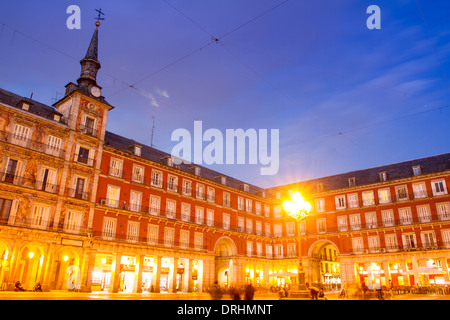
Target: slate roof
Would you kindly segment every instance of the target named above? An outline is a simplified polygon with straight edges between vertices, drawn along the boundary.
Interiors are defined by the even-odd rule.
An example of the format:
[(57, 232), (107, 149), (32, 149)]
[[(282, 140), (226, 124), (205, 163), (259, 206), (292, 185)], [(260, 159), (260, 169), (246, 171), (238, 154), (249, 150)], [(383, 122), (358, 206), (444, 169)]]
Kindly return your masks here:
[(57, 111), (54, 107), (46, 105), (26, 97), (21, 96), (0, 88), (0, 102), (4, 103), (22, 110), (22, 103), (23, 101), (30, 104), (29, 108), (27, 112), (46, 118), (53, 120), (55, 114), (60, 116), (64, 116)]
[(437, 155), (403, 162), (394, 164), (385, 165), (377, 167), (354, 171), (310, 180), (302, 181), (296, 183), (270, 188), (268, 190), (273, 192), (280, 189), (285, 189), (291, 187), (297, 187), (307, 189), (311, 192), (315, 192), (317, 184), (323, 183), (324, 187), (324, 191), (328, 191), (349, 188), (349, 178), (356, 178), (356, 186), (368, 185), (380, 182), (379, 172), (387, 172), (387, 181), (399, 179), (409, 178), (414, 176), (412, 167), (416, 166), (420, 166), (422, 175), (450, 170), (450, 153), (444, 153), (446, 154)]
[[(165, 165), (166, 164), (163, 158), (171, 156), (170, 154), (146, 145), (138, 142), (132, 139), (126, 138), (108, 131), (105, 132), (105, 144), (122, 151), (130, 151), (130, 146), (135, 145), (135, 144), (141, 146), (141, 157)], [(264, 190), (264, 189), (248, 183), (223, 174), (214, 170), (195, 164), (183, 164), (172, 166), (175, 167), (179, 166), (179, 169), (184, 172), (193, 173), (192, 167), (196, 166), (201, 168), (200, 173), (200, 177), (220, 183), (217, 179), (218, 176), (226, 176), (226, 185), (233, 188), (240, 189), (241, 185), (245, 184), (249, 185), (249, 193), (255, 194), (259, 191)]]

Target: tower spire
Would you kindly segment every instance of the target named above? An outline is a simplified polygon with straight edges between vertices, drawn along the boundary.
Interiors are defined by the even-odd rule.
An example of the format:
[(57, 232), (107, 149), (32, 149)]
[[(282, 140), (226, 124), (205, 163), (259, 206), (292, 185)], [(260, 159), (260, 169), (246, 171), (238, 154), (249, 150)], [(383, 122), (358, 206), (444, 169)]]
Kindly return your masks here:
[(105, 20), (99, 16), (104, 13), (99, 10), (95, 10), (100, 13), (97, 18), (94, 18), (98, 21), (95, 24), (96, 26), (88, 48), (85, 57), (80, 61), (81, 67), (81, 73), (79, 79), (77, 80), (79, 87), (88, 87), (93, 85), (95, 86), (97, 85), (96, 80), (98, 70), (102, 67), (98, 59), (98, 29), (100, 25), (99, 20)]

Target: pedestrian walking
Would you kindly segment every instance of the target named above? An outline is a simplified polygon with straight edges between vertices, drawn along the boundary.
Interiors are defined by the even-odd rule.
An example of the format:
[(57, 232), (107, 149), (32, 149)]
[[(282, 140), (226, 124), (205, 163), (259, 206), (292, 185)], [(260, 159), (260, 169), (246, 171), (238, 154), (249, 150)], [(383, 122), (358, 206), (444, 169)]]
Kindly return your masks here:
[(214, 300), (220, 300), (222, 297), (222, 291), (219, 285), (217, 279), (212, 286), (211, 285), (210, 292), (211, 298)]
[(250, 282), (249, 285), (248, 283), (245, 289), (245, 293), (244, 298), (246, 300), (253, 300), (254, 296), (254, 288)]

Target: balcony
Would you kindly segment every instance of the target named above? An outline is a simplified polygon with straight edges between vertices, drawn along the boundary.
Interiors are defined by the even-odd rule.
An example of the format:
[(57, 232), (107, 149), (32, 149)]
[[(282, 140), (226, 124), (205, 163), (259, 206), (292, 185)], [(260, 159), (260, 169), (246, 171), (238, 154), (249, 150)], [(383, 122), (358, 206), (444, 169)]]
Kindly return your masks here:
[(30, 139), (24, 138), (5, 131), (0, 131), (0, 141), (4, 141), (16, 145), (32, 150), (44, 153), (53, 156), (57, 157), (62, 158), (64, 154), (64, 149), (63, 149), (50, 145)]
[(374, 253), (379, 254), (390, 252), (406, 252), (415, 251), (438, 250), (450, 249), (450, 242), (445, 242), (439, 243), (432, 244), (421, 244), (409, 245), (405, 244), (391, 245), (385, 247), (381, 247), (355, 248), (350, 250), (350, 254), (370, 254)]
[(70, 188), (68, 188), (68, 195), (69, 197), (78, 199), (83, 200), (89, 200), (90, 193), (88, 192), (84, 192), (76, 189)]
[(5, 173), (1, 173), (0, 178), (1, 182), (16, 185), (22, 187), (31, 188), (36, 190), (43, 191), (51, 193), (57, 193), (58, 189), (58, 185), (49, 183), (48, 182), (38, 181), (32, 178), (28, 178), (21, 176), (17, 176), (10, 174)]
[(79, 132), (83, 133), (90, 136), (97, 137), (98, 133), (98, 131), (92, 127), (84, 125), (85, 124), (80, 124)]
[(75, 234), (83, 236), (89, 236), (91, 233), (91, 229), (83, 226), (66, 226), (64, 222), (55, 225), (53, 220), (32, 219), (28, 216), (23, 216), (20, 221), (14, 223), (10, 223), (7, 219), (0, 219), (0, 225), (20, 228), (25, 229), (31, 229), (52, 232), (62, 233)]
[(123, 170), (115, 167), (109, 167), (108, 173), (109, 175), (110, 176), (118, 178), (123, 178), (123, 172), (124, 174)]
[(89, 166), (93, 166), (94, 159), (93, 158), (85, 157), (81, 155), (77, 154), (74, 155), (74, 160), (75, 162), (83, 164)]

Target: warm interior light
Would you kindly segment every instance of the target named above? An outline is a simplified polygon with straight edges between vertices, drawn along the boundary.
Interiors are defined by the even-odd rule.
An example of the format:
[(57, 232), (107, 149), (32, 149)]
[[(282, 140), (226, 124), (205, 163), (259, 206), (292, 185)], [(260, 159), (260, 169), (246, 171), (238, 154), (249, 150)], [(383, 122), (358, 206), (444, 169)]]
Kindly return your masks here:
[(29, 252), (28, 256), (29, 256), (30, 259), (33, 258), (34, 254), (33, 252)]
[(102, 258), (101, 260), (104, 265), (106, 262), (106, 258)]
[(63, 259), (65, 262), (68, 260), (68, 256), (64, 256)]

